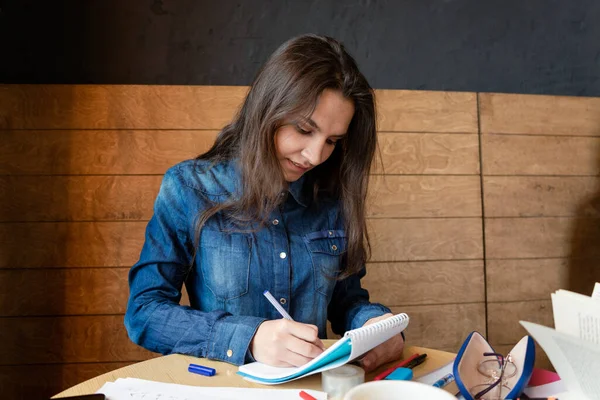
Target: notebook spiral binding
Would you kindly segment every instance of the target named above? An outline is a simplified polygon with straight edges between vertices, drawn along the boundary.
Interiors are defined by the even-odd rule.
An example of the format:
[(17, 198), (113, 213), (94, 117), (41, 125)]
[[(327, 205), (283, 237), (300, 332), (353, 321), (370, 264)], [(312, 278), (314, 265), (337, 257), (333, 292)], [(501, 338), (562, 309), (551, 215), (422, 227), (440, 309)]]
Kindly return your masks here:
[(354, 340), (364, 340), (374, 335), (388, 330), (398, 326), (404, 323), (409, 321), (408, 314), (403, 313), (388, 318), (370, 325), (364, 326), (360, 328), (346, 332), (345, 335), (350, 337)]

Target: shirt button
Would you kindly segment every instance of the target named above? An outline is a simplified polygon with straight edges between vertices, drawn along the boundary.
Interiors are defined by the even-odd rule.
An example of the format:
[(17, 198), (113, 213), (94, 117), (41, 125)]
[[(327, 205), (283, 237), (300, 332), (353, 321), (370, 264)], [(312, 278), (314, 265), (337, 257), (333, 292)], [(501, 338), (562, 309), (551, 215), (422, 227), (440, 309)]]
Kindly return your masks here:
[(331, 236), (333, 235), (333, 232), (332, 231), (328, 231), (328, 235)]
[(227, 357), (232, 357), (233, 353), (234, 352), (230, 349), (228, 349), (226, 355), (227, 353)]
[(285, 259), (287, 256), (288, 255), (284, 252), (281, 252), (279, 255), (281, 259)]
[(334, 252), (335, 251), (338, 249), (336, 245), (332, 245), (331, 248)]
[(282, 305), (286, 304), (286, 299), (285, 298), (281, 298), (280, 301), (280, 302)]
[(272, 222), (273, 225), (278, 225), (279, 223), (278, 219), (274, 219)]

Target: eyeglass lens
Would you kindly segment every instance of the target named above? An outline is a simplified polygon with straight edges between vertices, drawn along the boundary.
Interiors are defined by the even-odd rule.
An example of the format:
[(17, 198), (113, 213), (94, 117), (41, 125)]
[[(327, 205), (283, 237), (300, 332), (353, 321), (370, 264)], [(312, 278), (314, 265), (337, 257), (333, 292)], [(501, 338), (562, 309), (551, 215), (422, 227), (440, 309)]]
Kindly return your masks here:
[(484, 376), (490, 378), (488, 382), (473, 386), (469, 390), (473, 395), (475, 399), (488, 400), (499, 400), (503, 399), (510, 393), (511, 389), (506, 383), (506, 379), (515, 375), (517, 371), (516, 365), (513, 362), (510, 353), (505, 359), (501, 354), (495, 353), (484, 353), (484, 357), (495, 357), (483, 360), (478, 364), (477, 371)]

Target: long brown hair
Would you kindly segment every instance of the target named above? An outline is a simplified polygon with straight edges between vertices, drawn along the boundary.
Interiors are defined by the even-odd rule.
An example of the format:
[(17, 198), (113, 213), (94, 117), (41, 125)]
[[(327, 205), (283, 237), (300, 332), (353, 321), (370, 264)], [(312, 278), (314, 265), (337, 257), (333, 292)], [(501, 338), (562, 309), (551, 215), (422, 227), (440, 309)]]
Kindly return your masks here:
[(339, 277), (345, 277), (359, 271), (370, 256), (370, 246), (366, 227), (365, 206), (370, 168), (377, 145), (374, 92), (352, 58), (340, 42), (328, 37), (309, 34), (291, 39), (277, 49), (258, 73), (240, 110), (232, 122), (223, 128), (211, 149), (197, 158), (215, 163), (228, 160), (235, 160), (239, 163), (241, 174), (241, 189), (238, 198), (215, 204), (201, 213), (197, 221), (196, 244), (202, 227), (207, 220), (218, 212), (224, 212), (230, 220), (242, 223), (258, 222), (263, 226), (271, 213), (281, 202), (280, 194), (287, 184), (276, 156), (274, 136), (287, 118), (309, 118), (315, 108), (319, 95), (326, 89), (338, 90), (354, 104), (355, 111), (345, 138), (339, 142), (330, 157), (324, 162), (306, 173), (305, 184), (312, 184), (315, 201), (324, 195), (340, 202), (341, 211), (348, 240), (345, 269)]

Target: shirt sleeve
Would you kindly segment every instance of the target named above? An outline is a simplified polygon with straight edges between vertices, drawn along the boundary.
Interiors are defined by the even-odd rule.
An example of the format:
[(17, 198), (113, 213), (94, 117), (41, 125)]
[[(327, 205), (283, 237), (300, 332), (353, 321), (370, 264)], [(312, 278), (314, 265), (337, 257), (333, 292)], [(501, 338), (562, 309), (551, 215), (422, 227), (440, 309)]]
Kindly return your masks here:
[(131, 269), (129, 275), (130, 295), (125, 316), (125, 326), (129, 336), (133, 342), (149, 350), (163, 354), (178, 353), (219, 360), (239, 365), (253, 360), (250, 354), (249, 345), (257, 329), (264, 319), (250, 316), (234, 316), (222, 310), (204, 312), (179, 304), (182, 295), (181, 290), (193, 258), (193, 218), (186, 214), (192, 212), (185, 207), (185, 193), (195, 190), (184, 184), (176, 165), (166, 173), (154, 206), (154, 213), (146, 228), (145, 240), (139, 260)]
[(371, 303), (369, 300), (369, 294), (367, 290), (361, 287), (360, 281), (366, 274), (366, 268), (363, 267), (359, 272), (337, 282), (334, 288), (332, 299), (328, 306), (328, 318), (331, 323), (333, 332), (342, 335), (347, 331), (361, 327), (370, 319), (392, 312), (389, 308), (379, 303)]

